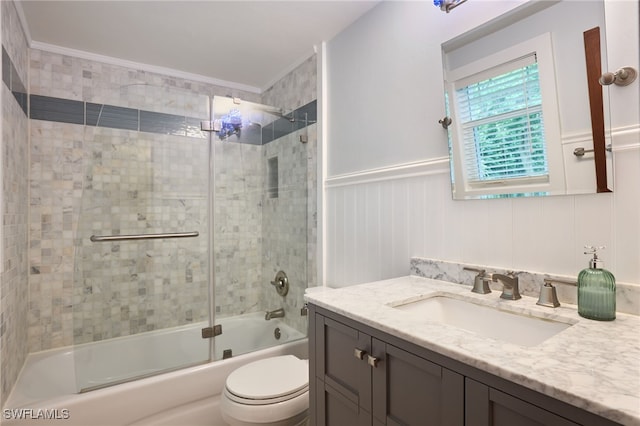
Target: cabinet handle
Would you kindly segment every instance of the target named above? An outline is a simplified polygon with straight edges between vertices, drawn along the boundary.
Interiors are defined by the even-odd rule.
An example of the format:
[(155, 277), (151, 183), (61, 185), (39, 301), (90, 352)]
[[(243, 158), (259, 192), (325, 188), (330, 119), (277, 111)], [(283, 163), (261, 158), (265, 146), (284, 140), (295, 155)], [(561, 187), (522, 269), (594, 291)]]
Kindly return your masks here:
[(354, 355), (357, 359), (362, 360), (363, 360), (366, 354), (366, 352), (367, 351), (356, 348), (354, 350)]
[(379, 361), (379, 358), (374, 357), (370, 355), (367, 355), (368, 359), (367, 358), (367, 363), (372, 367), (376, 369)]

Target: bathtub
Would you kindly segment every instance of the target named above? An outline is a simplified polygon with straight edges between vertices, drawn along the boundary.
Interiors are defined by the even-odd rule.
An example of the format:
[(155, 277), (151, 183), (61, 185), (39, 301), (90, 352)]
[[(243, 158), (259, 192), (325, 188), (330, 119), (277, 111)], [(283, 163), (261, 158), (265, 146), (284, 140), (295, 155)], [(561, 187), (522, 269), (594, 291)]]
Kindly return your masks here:
[[(208, 341), (199, 336), (206, 323), (150, 332), (70, 347), (30, 354), (2, 411), (2, 425), (52, 424), (61, 425), (189, 425), (224, 425), (218, 410), (219, 399), (227, 376), (239, 366), (261, 358), (286, 354), (307, 358), (307, 342), (305, 335), (276, 319), (265, 321), (263, 313), (255, 313), (220, 320), (224, 333), (215, 338), (216, 359), (221, 359), (224, 350), (231, 350), (233, 357), (210, 363), (202, 363), (208, 356)], [(105, 387), (105, 384), (124, 380), (131, 371), (146, 377)], [(195, 365), (160, 374), (156, 373), (175, 367), (178, 363)], [(78, 389), (95, 389), (79, 394)], [(153, 351), (142, 351), (151, 347)]]

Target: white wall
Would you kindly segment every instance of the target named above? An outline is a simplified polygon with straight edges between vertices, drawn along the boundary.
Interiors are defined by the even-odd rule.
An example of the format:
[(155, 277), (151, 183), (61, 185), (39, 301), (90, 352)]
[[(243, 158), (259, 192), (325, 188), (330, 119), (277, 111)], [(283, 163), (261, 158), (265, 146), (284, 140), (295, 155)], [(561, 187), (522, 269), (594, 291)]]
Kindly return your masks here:
[[(638, 80), (629, 87), (610, 88), (611, 124), (617, 131), (614, 135), (615, 193), (541, 198), (460, 201), (451, 201), (448, 171), (446, 134), (436, 121), (444, 115), (440, 43), (496, 16), (522, 2), (475, 1), (466, 3), (448, 14), (442, 13), (429, 2), (383, 2), (327, 44), (327, 118), (325, 200), (325, 283), (331, 286), (342, 286), (408, 274), (409, 257), (416, 256), (514, 269), (574, 276), (588, 263), (582, 249), (585, 244), (607, 245), (602, 257), (619, 282), (640, 284), (640, 93)], [(638, 3), (634, 1), (608, 0), (606, 4), (608, 61), (612, 70), (629, 65), (638, 67)]]
[(328, 44), (328, 141), (328, 176), (445, 155), (447, 151), (446, 143), (428, 131), (431, 123), (443, 114), (444, 97), (442, 87), (442, 71), (440, 55), (440, 42), (437, 30), (441, 23), (435, 20), (430, 24), (425, 8), (430, 2), (387, 2), (378, 6), (339, 35)]

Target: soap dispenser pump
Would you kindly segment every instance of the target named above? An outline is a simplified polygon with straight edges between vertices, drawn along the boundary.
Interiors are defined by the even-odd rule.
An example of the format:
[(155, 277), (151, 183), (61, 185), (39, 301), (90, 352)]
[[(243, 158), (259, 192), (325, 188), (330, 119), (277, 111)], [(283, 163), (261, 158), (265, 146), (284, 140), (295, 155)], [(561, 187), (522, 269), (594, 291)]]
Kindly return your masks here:
[(593, 256), (589, 263), (589, 267), (581, 271), (578, 276), (577, 288), (578, 294), (578, 311), (579, 315), (585, 318), (603, 321), (610, 321), (615, 319), (616, 305), (616, 295), (615, 278), (612, 273), (603, 268), (603, 263), (598, 257), (597, 251), (606, 247), (601, 247), (585, 246), (586, 251), (583, 254), (592, 254)]

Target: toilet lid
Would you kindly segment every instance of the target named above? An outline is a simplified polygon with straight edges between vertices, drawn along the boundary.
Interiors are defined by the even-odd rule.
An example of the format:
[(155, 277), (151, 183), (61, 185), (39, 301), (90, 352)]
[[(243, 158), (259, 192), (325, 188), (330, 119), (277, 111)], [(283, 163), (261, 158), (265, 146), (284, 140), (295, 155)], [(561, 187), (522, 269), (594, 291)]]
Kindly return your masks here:
[(308, 387), (308, 363), (292, 355), (284, 355), (256, 361), (245, 365), (232, 372), (226, 380), (226, 390), (232, 394), (243, 399), (256, 400), (284, 399), (288, 396), (292, 397), (306, 391)]

